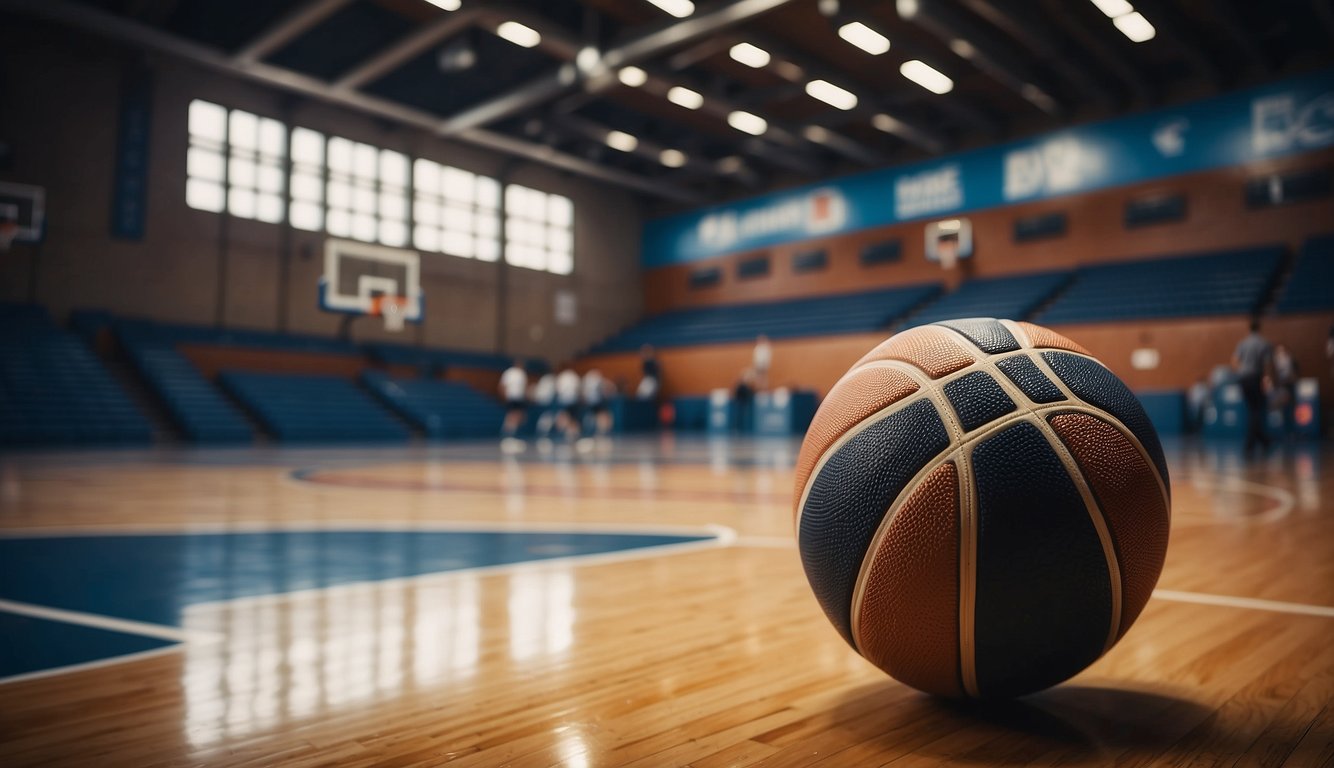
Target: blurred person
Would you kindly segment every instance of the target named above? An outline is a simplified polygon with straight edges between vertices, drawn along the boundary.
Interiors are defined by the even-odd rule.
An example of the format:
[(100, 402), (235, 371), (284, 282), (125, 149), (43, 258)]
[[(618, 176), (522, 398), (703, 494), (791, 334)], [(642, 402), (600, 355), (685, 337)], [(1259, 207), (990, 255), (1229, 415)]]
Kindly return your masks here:
[(1265, 427), (1265, 420), (1267, 411), (1266, 390), (1270, 382), (1269, 375), (1272, 365), (1272, 349), (1270, 343), (1261, 335), (1259, 317), (1251, 319), (1249, 334), (1239, 342), (1233, 356), (1232, 365), (1237, 374), (1247, 412), (1247, 429), (1244, 444), (1244, 455), (1249, 458), (1258, 444), (1263, 452), (1269, 448), (1270, 440)]
[(580, 420), (581, 416), (579, 404), (580, 400), (581, 376), (566, 362), (555, 379), (555, 390), (557, 407), (556, 426), (571, 441), (577, 440), (582, 432)]
[(612, 417), (609, 409), (608, 398), (610, 381), (609, 383), (597, 369), (591, 369), (583, 375), (582, 381), (582, 400), (585, 412), (593, 414), (595, 425), (595, 437), (603, 438), (610, 434), (612, 423)]
[(661, 370), (652, 345), (644, 344), (640, 349), (642, 377), (636, 390), (636, 400), (656, 400), (660, 386)]
[(772, 360), (772, 348), (768, 336), (761, 334), (757, 337), (752, 360), (753, 384), (756, 391), (762, 391), (768, 388), (768, 378)]
[(1297, 362), (1285, 345), (1279, 343), (1273, 347), (1272, 365), (1273, 369), (1273, 391), (1272, 404), (1282, 415), (1285, 432), (1293, 428), (1293, 418), (1296, 396), (1296, 386), (1299, 376), (1299, 368)]
[(513, 451), (522, 449), (524, 443), (517, 438), (518, 431), (523, 425), (527, 412), (527, 397), (528, 378), (523, 359), (515, 359), (510, 367), (502, 373), (498, 386), (505, 404), (506, 413), (503, 424), (502, 450)]
[(744, 370), (733, 391), (733, 399), (736, 406), (736, 415), (735, 426), (738, 431), (745, 432), (749, 430), (752, 422), (753, 404), (756, 390), (755, 379), (755, 371), (749, 368)]
[(1188, 427), (1189, 431), (1198, 431), (1202, 429), (1204, 422), (1204, 415), (1209, 405), (1211, 397), (1211, 388), (1205, 376), (1200, 376), (1192, 386), (1186, 391), (1186, 399)]
[(531, 392), (531, 401), (538, 415), (535, 429), (540, 440), (548, 441), (556, 418), (555, 406), (556, 378), (552, 372), (548, 371), (541, 376), (533, 386)]

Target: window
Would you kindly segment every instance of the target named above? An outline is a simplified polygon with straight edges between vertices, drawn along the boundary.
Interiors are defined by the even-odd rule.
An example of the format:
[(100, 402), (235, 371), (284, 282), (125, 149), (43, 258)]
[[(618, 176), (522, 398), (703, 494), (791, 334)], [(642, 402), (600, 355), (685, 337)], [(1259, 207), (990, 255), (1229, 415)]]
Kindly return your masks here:
[(499, 224), (500, 184), (493, 179), (418, 158), (414, 164), (414, 244), (419, 250), (445, 253), (487, 261), (497, 261), (500, 253)]
[(1013, 227), (1013, 238), (1015, 243), (1021, 243), (1065, 236), (1067, 229), (1067, 218), (1063, 212), (1052, 212), (1015, 219)]
[(290, 183), (290, 199), (289, 218), (293, 227), (310, 231), (319, 231), (323, 229), (324, 213), (323, 203), (324, 193), (324, 162), (325, 138), (321, 133), (298, 127), (293, 129), (291, 138), (292, 172)]
[(828, 263), (827, 250), (814, 250), (794, 254), (792, 258), (792, 271), (799, 274), (824, 270)]
[(1250, 208), (1263, 208), (1295, 203), (1307, 202), (1329, 197), (1334, 193), (1334, 169), (1322, 167), (1261, 176), (1248, 180), (1245, 187), (1245, 203)]
[(902, 245), (901, 240), (894, 239), (865, 245), (862, 249), (859, 256), (860, 263), (864, 266), (872, 266), (899, 262), (902, 257)]
[(1182, 221), (1186, 218), (1186, 199), (1183, 193), (1182, 194), (1160, 195), (1127, 201), (1124, 210), (1124, 227), (1134, 228), (1166, 223)]
[(215, 212), (226, 211), (233, 216), (275, 223), (283, 220), (285, 208), (283, 199), (285, 178), (286, 128), (281, 122), (239, 110), (232, 110), (201, 100), (193, 100), (189, 106), (186, 197), (187, 204), (193, 208)]
[(517, 185), (507, 185), (505, 192), (506, 219), (505, 226), (505, 257), (508, 264), (560, 274), (571, 274), (573, 266), (573, 206), (570, 199)]
[(408, 245), (408, 196), (409, 174), (407, 155), (332, 136), (327, 143), (326, 229), (330, 235), (400, 247)]
[(697, 289), (717, 286), (722, 282), (722, 271), (720, 267), (716, 266), (711, 266), (694, 269), (689, 274), (689, 287), (693, 289)]
[(767, 276), (770, 270), (770, 263), (768, 255), (760, 255), (762, 256), (751, 257), (738, 262), (736, 269), (736, 274), (739, 279), (749, 279)]

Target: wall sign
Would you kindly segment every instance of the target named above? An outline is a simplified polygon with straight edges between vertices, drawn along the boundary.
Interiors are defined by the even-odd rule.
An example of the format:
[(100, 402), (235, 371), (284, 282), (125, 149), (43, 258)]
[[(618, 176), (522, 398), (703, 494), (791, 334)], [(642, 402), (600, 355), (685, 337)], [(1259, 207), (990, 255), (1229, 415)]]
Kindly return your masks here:
[(1017, 202), (1042, 199), (1219, 168), (1334, 146), (1334, 68), (1181, 106), (1063, 130), (1046, 135), (915, 164), (877, 170), (734, 203), (649, 221), (644, 228), (643, 265), (651, 268), (683, 263), (820, 236), (861, 230), (921, 218), (935, 218)]

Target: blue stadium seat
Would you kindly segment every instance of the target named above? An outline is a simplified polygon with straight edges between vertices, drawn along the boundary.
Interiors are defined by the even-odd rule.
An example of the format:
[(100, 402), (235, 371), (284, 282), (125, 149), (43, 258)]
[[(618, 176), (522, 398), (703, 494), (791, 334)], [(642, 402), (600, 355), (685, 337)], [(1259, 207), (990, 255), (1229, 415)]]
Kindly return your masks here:
[(413, 366), (419, 368), (440, 368), (463, 367), (502, 371), (510, 365), (512, 358), (500, 354), (430, 348), (389, 343), (367, 343), (364, 347), (367, 354), (374, 361), (391, 365)]
[(150, 441), (152, 431), (149, 422), (92, 352), (78, 337), (56, 327), (44, 310), (16, 305), (0, 305), (0, 446), (100, 444), (142, 444)]
[(270, 434), (283, 442), (406, 442), (410, 436), (408, 429), (351, 380), (332, 376), (279, 374), (227, 371), (219, 375), (219, 383), (248, 409)]
[(1079, 269), (1072, 285), (1036, 318), (1044, 324), (1114, 321), (1138, 319), (1251, 314), (1259, 309), (1281, 260), (1283, 251), (1282, 246), (1266, 246), (1180, 257), (1094, 265)]
[(252, 429), (239, 408), (232, 403), (187, 360), (172, 344), (164, 342), (154, 334), (140, 334), (131, 326), (118, 328), (117, 337), (126, 355), (143, 378), (151, 392), (158, 398), (183, 436), (193, 442), (232, 443), (250, 442), (253, 438)]
[(1072, 278), (1072, 273), (1063, 271), (971, 280), (961, 284), (959, 288), (926, 306), (923, 310), (908, 319), (911, 325), (923, 325), (944, 320), (972, 317), (988, 317), (1024, 320)]
[(721, 306), (670, 312), (650, 318), (593, 348), (591, 354), (632, 351), (647, 343), (660, 347), (695, 345), (751, 340), (761, 333), (773, 339), (868, 332), (885, 328), (940, 292), (940, 284), (925, 284), (875, 291), (806, 299)]
[(1277, 303), (1277, 312), (1282, 313), (1296, 313), (1334, 309), (1334, 234), (1310, 238), (1304, 243), (1290, 277)]
[(392, 378), (379, 371), (366, 371), (362, 377), (362, 383), (380, 400), (431, 438), (454, 438), (491, 437), (499, 435), (504, 417), (504, 410), (496, 400), (486, 396), (464, 383), (432, 379), (410, 379)]

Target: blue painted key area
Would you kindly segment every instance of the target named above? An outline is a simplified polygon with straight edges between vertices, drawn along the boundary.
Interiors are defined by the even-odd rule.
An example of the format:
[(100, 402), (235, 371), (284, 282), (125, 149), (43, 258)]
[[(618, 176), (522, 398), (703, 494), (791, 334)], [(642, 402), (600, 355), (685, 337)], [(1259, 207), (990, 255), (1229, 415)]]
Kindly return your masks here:
[[(202, 603), (475, 568), (624, 551), (706, 540), (710, 537), (607, 533), (470, 531), (462, 532), (353, 530), (21, 538), (0, 538), (0, 599), (178, 628), (187, 607)], [(168, 645), (168, 641), (0, 612), (0, 678), (121, 655)]]

